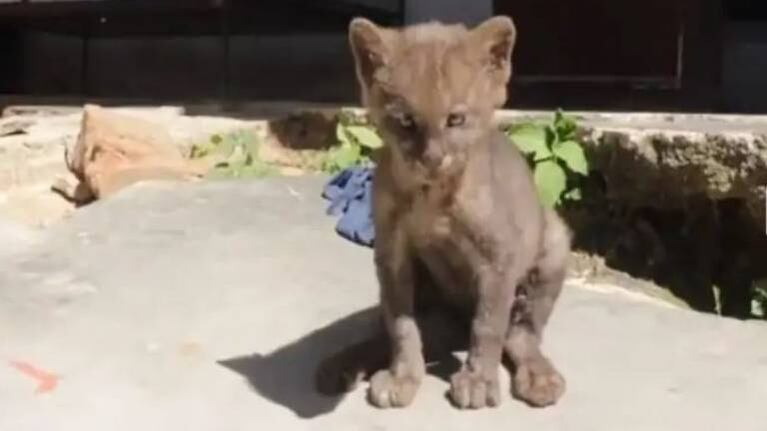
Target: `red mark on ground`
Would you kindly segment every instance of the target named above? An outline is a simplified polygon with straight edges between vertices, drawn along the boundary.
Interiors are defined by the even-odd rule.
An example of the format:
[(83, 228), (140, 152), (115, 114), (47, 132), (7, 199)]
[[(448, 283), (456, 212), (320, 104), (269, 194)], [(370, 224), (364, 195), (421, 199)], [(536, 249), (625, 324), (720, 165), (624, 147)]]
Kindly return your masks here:
[(39, 394), (49, 392), (55, 389), (58, 383), (59, 377), (54, 374), (48, 372), (40, 369), (26, 362), (16, 361), (11, 361), (10, 365), (23, 374), (37, 381), (38, 385), (35, 392)]

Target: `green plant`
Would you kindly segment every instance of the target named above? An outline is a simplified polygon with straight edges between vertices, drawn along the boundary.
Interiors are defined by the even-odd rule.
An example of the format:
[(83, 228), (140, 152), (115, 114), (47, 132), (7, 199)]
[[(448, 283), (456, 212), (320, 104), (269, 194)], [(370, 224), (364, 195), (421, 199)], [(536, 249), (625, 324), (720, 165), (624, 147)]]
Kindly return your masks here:
[(572, 117), (567, 116), (558, 109), (551, 123), (529, 122), (511, 126), (505, 131), (508, 137), (528, 159), (534, 174), (535, 183), (539, 194), (544, 204), (551, 207), (560, 205), (568, 201), (576, 201), (581, 199), (581, 179), (588, 174), (589, 167), (583, 148), (577, 137), (577, 125)]
[(753, 315), (767, 320), (767, 278), (759, 280), (755, 281), (752, 290), (752, 302), (751, 307)]
[(193, 146), (190, 155), (191, 159), (209, 158), (214, 161), (213, 167), (206, 176), (211, 179), (262, 177), (276, 173), (276, 169), (259, 158), (260, 139), (251, 130), (240, 130), (225, 134), (215, 134), (206, 142)]
[(374, 127), (356, 120), (353, 115), (341, 111), (338, 119), (335, 136), (337, 144), (329, 149), (325, 155), (321, 164), (321, 169), (326, 172), (334, 173), (355, 165), (365, 164), (369, 162), (373, 151), (380, 148), (383, 144)]

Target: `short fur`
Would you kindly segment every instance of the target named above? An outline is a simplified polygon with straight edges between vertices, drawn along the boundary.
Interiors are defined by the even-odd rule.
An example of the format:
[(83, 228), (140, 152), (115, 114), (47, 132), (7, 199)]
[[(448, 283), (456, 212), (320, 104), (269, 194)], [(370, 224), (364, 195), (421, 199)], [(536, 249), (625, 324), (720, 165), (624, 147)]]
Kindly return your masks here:
[(409, 406), (424, 376), (426, 357), (437, 351), (452, 350), (461, 344), (452, 339), (468, 340), (468, 356), (464, 366), (451, 377), (450, 399), (460, 408), (480, 408), (501, 403), (497, 372), (505, 351), (513, 365), (513, 395), (535, 406), (553, 405), (564, 391), (565, 381), (540, 350), (542, 332), (562, 288), (570, 246), (570, 233), (556, 213), (541, 206), (527, 162), (498, 130), (493, 120), (494, 111), (505, 103), (516, 30), (510, 17), (493, 17), (471, 30), (459, 25), (423, 24), (402, 29), (382, 28), (361, 17), (351, 21), (349, 35), (364, 102), (387, 145), (380, 156), (374, 176), (375, 261), (380, 288), (380, 307), (384, 323), (381, 333), (326, 360), (319, 369), (318, 389), (331, 393), (351, 389), (361, 377), (370, 376), (369, 401), (380, 408)]

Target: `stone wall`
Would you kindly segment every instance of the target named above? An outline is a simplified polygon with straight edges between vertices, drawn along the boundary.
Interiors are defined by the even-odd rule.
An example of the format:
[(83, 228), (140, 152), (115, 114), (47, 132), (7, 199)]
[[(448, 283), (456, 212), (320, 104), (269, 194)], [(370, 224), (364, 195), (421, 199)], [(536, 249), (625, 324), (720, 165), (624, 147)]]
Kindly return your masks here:
[[(767, 211), (764, 206), (767, 184), (767, 116), (754, 116), (573, 113), (580, 118), (582, 139), (593, 171), (584, 185), (584, 201), (563, 210), (575, 232), (577, 248), (603, 257), (608, 266), (642, 279), (648, 279), (670, 290), (694, 308), (739, 317), (751, 315), (753, 291), (756, 281), (767, 276)], [(507, 122), (540, 116), (517, 112), (502, 114)]]

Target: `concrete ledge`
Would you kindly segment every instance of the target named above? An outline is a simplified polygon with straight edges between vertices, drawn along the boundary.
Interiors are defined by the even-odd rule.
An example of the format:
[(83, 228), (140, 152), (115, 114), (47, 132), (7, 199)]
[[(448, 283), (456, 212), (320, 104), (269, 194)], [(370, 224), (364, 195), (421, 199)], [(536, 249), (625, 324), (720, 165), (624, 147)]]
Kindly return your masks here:
[(292, 430), (491, 430), (511, 427), (521, 430), (663, 431), (723, 429), (763, 431), (767, 413), (763, 407), (767, 392), (767, 323), (733, 320), (649, 303), (604, 286), (569, 282), (547, 329), (544, 348), (568, 380), (568, 389), (558, 406), (535, 410), (510, 398), (508, 373), (502, 371), (503, 403), (499, 408), (465, 413), (452, 408), (443, 395), (448, 386), (438, 370), (429, 375), (410, 410), (379, 411), (365, 404), (365, 384), (345, 398), (323, 397), (312, 390), (312, 373), (320, 357), (367, 333), (377, 296), (371, 251), (339, 238), (333, 231), (334, 219), (323, 214), (324, 202), (319, 196), (325, 178), (303, 178), (193, 184), (145, 184), (86, 208), (47, 232), (43, 240), (32, 248), (0, 260), (0, 336), (5, 361), (25, 361), (61, 377), (53, 391), (35, 395), (35, 381), (4, 363), (0, 367), (0, 429), (18, 431), (170, 430), (250, 430), (262, 428)]

